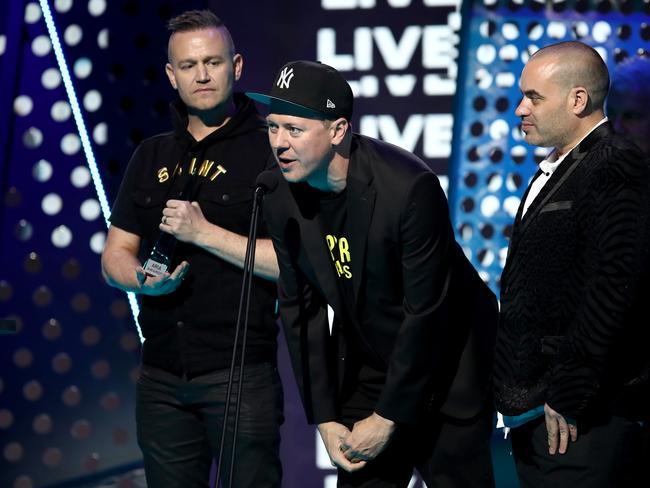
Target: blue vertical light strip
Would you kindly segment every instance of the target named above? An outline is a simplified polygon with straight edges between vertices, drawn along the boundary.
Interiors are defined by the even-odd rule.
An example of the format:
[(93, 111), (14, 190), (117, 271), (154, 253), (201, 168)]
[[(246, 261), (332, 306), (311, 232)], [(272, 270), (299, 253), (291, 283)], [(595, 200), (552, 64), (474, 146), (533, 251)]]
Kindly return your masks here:
[[(96, 161), (80, 107), (68, 68), (49, 4), (47, 0), (39, 0), (40, 5), (50, 39), (65, 88), (87, 163), (101, 208), (107, 229), (109, 225), (110, 209)], [(140, 309), (134, 293), (128, 291), (127, 295), (141, 343), (144, 339), (137, 318)]]

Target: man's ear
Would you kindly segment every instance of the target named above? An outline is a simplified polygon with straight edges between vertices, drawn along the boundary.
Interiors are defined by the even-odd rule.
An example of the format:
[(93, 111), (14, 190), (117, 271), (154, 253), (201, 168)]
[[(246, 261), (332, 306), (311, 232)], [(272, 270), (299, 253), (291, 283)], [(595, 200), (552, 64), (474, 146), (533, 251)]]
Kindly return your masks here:
[(233, 57), (233, 62), (234, 80), (237, 81), (240, 79), (243, 69), (243, 58), (241, 54), (235, 54)]
[(169, 63), (167, 63), (165, 67), (165, 70), (170, 83), (174, 89), (177, 89), (177, 85), (174, 72), (173, 66)]
[(349, 123), (346, 119), (341, 117), (332, 122), (331, 127), (330, 127), (333, 132), (332, 137), (332, 144), (337, 145), (341, 144), (350, 127)]
[(589, 104), (589, 96), (588, 92), (586, 88), (582, 86), (577, 86), (572, 89), (570, 93), (570, 98), (571, 108), (574, 114), (579, 115), (583, 114), (588, 108)]

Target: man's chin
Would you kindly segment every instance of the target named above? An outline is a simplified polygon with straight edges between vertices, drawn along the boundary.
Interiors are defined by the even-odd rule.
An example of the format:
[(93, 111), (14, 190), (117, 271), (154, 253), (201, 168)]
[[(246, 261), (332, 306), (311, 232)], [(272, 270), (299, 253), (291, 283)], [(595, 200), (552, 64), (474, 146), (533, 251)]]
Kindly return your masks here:
[(208, 113), (218, 108), (221, 102), (220, 100), (213, 99), (211, 100), (197, 100), (199, 101), (194, 100), (192, 104), (186, 104), (190, 112), (199, 113)]
[(281, 171), (286, 181), (290, 183), (299, 183), (305, 180), (295, 171), (289, 168), (286, 169), (281, 169)]

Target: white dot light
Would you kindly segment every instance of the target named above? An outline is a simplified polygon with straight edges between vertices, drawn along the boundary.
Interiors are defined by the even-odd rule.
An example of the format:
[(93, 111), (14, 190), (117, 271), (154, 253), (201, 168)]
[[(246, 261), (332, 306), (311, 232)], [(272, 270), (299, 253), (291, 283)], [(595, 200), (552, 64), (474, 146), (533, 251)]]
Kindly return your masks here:
[(103, 145), (107, 142), (108, 136), (108, 129), (106, 123), (102, 122), (102, 123), (97, 124), (93, 130), (93, 138), (97, 145)]
[(70, 46), (74, 46), (78, 44), (82, 40), (83, 32), (80, 26), (76, 24), (71, 24), (65, 29), (63, 37), (65, 42)]
[(53, 169), (51, 163), (44, 159), (42, 159), (35, 163), (32, 169), (32, 174), (35, 180), (40, 182), (44, 182), (49, 180), (53, 173)]
[(55, 0), (54, 5), (56, 11), (60, 13), (64, 13), (68, 11), (72, 8), (73, 2), (72, 0)]
[(574, 31), (576, 32), (577, 36), (581, 38), (587, 36), (589, 33), (589, 26), (587, 22), (581, 21), (579, 21), (574, 23)]
[(511, 218), (515, 218), (520, 202), (520, 198), (515, 196), (509, 196), (504, 200), (503, 205), (504, 210), (506, 211)]
[(506, 179), (506, 186), (507, 190), (511, 192), (515, 192), (518, 188), (517, 184), (516, 183), (512, 174), (509, 174)]
[(566, 35), (567, 28), (564, 23), (560, 22), (553, 21), (548, 24), (547, 31), (547, 35), (552, 39), (563, 39)]
[[(57, 64), (61, 73), (65, 89), (72, 108), (76, 125), (82, 138), (84, 153), (88, 164), (88, 168), (92, 173), (92, 178), (100, 203), (106, 226), (109, 224), (108, 217), (110, 210), (99, 172), (86, 127), (76, 93), (71, 78), (67, 60), (63, 51), (50, 6), (48, 2), (42, 1), (41, 6), (48, 33), (53, 40)], [(145, 341), (136, 318), (139, 313), (139, 306), (134, 293), (128, 291), (127, 296), (134, 318), (141, 342)], [(104, 28), (98, 35), (98, 44), (104, 48), (108, 46), (108, 29)]]
[(43, 140), (43, 135), (41, 131), (35, 127), (29, 127), (23, 135), (23, 142), (26, 147), (33, 148), (40, 146)]
[(53, 230), (51, 236), (51, 240), (53, 244), (57, 247), (61, 248), (66, 247), (71, 243), (72, 239), (72, 233), (68, 227), (64, 225), (60, 225)]
[(55, 68), (47, 68), (43, 73), (41, 77), (41, 82), (43, 86), (47, 89), (52, 89), (57, 88), (60, 84), (62, 79), (59, 70)]
[(486, 217), (492, 217), (498, 210), (500, 205), (500, 201), (496, 196), (492, 195), (488, 195), (482, 199), (480, 207), (481, 214)]
[(483, 89), (487, 89), (492, 85), (493, 78), (489, 71), (483, 68), (481, 68), (476, 71), (475, 79), (476, 78), (479, 88)]
[(438, 175), (439, 182), (442, 189), (446, 196), (448, 196), (449, 183), (449, 179), (447, 175)]
[(61, 210), (63, 205), (63, 201), (59, 195), (55, 193), (48, 193), (42, 200), (41, 205), (42, 211), (46, 214), (51, 216), (58, 214)]
[(504, 247), (499, 250), (499, 259), (501, 268), (503, 268), (505, 265), (506, 260), (508, 251), (508, 247)]
[(90, 246), (91, 250), (97, 254), (101, 254), (103, 250), (106, 238), (105, 232), (101, 231), (93, 234), (90, 240)]
[(490, 136), (493, 140), (499, 140), (503, 138), (507, 137), (509, 130), (509, 125), (504, 119), (498, 119), (491, 123), (489, 130)]
[(511, 72), (501, 72), (496, 75), (495, 79), (495, 83), (498, 87), (503, 88), (509, 88), (515, 85), (516, 79), (515, 74)]
[(91, 15), (96, 17), (101, 15), (105, 12), (106, 8), (106, 0), (90, 0), (88, 4), (88, 10)]
[(467, 259), (471, 261), (472, 259), (472, 249), (468, 246), (463, 246), (462, 249)]
[(532, 55), (539, 50), (539, 47), (533, 44), (532, 44), (528, 46), (526, 50), (522, 50), (521, 53), (521, 59), (522, 63), (526, 64)]
[(98, 45), (101, 49), (105, 49), (108, 48), (109, 42), (109, 32), (107, 28), (101, 30), (98, 34), (97, 41)]
[(512, 61), (516, 59), (518, 55), (518, 51), (517, 47), (513, 44), (508, 44), (500, 48), (499, 52), (499, 56), (502, 60), (507, 61)]
[(40, 7), (37, 3), (32, 2), (26, 5), (24, 19), (26, 23), (31, 24), (35, 23), (40, 20), (42, 13)]
[(3, 55), (6, 49), (6, 35), (2, 34), (0, 34), (0, 55)]
[(25, 95), (21, 95), (15, 98), (13, 107), (16, 114), (20, 116), (26, 116), (31, 112), (33, 108), (33, 104), (32, 100), (29, 96)]
[(543, 158), (546, 158), (550, 151), (550, 149), (545, 147), (536, 147), (535, 146), (534, 151), (535, 156)]
[(495, 174), (488, 180), (488, 190), (492, 192), (495, 192), (501, 188), (503, 181), (503, 179), (501, 175)]
[(490, 250), (486, 250), (481, 263), (482, 265), (487, 267), (491, 266), (494, 261), (495, 257), (494, 253)]
[(471, 239), (473, 234), (473, 230), (471, 226), (470, 225), (466, 225), (462, 227), (461, 232), (460, 231), (462, 240), (467, 241)]
[(489, 44), (482, 44), (477, 50), (477, 58), (480, 63), (485, 64), (491, 64), (495, 59), (497, 54), (496, 49), (493, 45)]
[(92, 71), (92, 62), (87, 57), (82, 57), (76, 60), (73, 66), (73, 71), (76, 77), (80, 79), (84, 79), (90, 75)]
[(511, 135), (514, 141), (520, 141), (524, 140), (525, 134), (520, 129), (519, 125), (514, 125), (511, 131)]
[(530, 30), (528, 34), (528, 39), (531, 41), (535, 41), (539, 40), (542, 36), (544, 32), (544, 28), (541, 24), (537, 23), (530, 29)]
[(521, 145), (518, 145), (511, 148), (511, 156), (514, 157), (525, 157), (527, 153), (527, 151), (526, 147)]
[(95, 90), (89, 90), (85, 95), (83, 99), (83, 104), (87, 111), (93, 112), (97, 110), (101, 107), (102, 101), (102, 97), (99, 91)]
[(603, 43), (607, 40), (610, 35), (612, 30), (610, 24), (604, 21), (599, 21), (594, 24), (592, 31), (593, 40), (599, 43)]
[(519, 35), (519, 29), (516, 23), (512, 22), (505, 22), (502, 27), (502, 33), (505, 39), (512, 40), (516, 39)]
[(63, 153), (67, 155), (71, 155), (75, 154), (79, 151), (81, 147), (81, 143), (78, 135), (74, 133), (69, 133), (64, 136), (61, 140), (60, 146)]
[(31, 46), (33, 54), (40, 57), (44, 56), (50, 53), (51, 49), (51, 43), (49, 37), (45, 35), (40, 35), (35, 38), (32, 42)]
[(486, 20), (482, 22), (481, 23), (479, 27), (479, 31), (482, 37), (487, 38), (489, 38), (489, 35), (490, 21)]
[(83, 219), (87, 221), (92, 221), (98, 218), (100, 214), (101, 210), (98, 201), (95, 199), (87, 199), (81, 204), (80, 209), (80, 214)]
[(52, 105), (51, 112), (51, 116), (54, 121), (61, 122), (67, 120), (71, 115), (71, 109), (69, 103), (65, 101), (57, 101)]
[(71, 183), (77, 188), (82, 188), (86, 186), (90, 183), (91, 177), (90, 173), (87, 167), (83, 166), (79, 166), (74, 168), (70, 176)]

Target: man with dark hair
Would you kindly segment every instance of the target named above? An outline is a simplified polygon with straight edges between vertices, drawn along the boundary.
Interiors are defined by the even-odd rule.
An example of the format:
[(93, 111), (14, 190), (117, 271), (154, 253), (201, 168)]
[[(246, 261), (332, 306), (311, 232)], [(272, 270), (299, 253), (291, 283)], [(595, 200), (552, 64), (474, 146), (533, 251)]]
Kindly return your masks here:
[(615, 135), (602, 110), (609, 79), (606, 66), (596, 51), (583, 43), (572, 41), (551, 45), (536, 52), (527, 63), (519, 80), (523, 97), (515, 113), (519, 116), (526, 141), (534, 145), (554, 148), (541, 165), (523, 197), (516, 219), (501, 283), (501, 312), (496, 351), (494, 383), (497, 408), (512, 431), (513, 454), (522, 486), (647, 486), (638, 478), (640, 430), (634, 403), (626, 395), (627, 386), (639, 380), (647, 366), (649, 335), (646, 300), (650, 293), (649, 253), (650, 237), (650, 170), (640, 151), (626, 140)]
[[(136, 150), (130, 162), (113, 209), (106, 245), (102, 257), (103, 274), (110, 285), (142, 295), (139, 322), (145, 337), (141, 374), (138, 381), (136, 415), (139, 444), (143, 452), (147, 482), (150, 487), (207, 487), (211, 458), (219, 452), (240, 289), (255, 178), (272, 161), (266, 140), (265, 125), (249, 98), (232, 90), (243, 69), (243, 57), (236, 53), (230, 34), (221, 21), (210, 11), (189, 11), (171, 20), (167, 76), (181, 98), (171, 105), (174, 130), (145, 140)], [(280, 487), (279, 426), (282, 421), (282, 391), (276, 368), (275, 282), (278, 265), (269, 238), (258, 239), (249, 320), (241, 412), (237, 438), (233, 487)], [(169, 271), (154, 277), (141, 265), (162, 231), (178, 239)], [(226, 474), (230, 463), (230, 433), (222, 463)], [(194, 190), (182, 199), (173, 197), (189, 186)], [(224, 473), (224, 486), (230, 486)]]
[(280, 266), (279, 290), (281, 314), (308, 421), (316, 424), (332, 462), (338, 469), (338, 486), (407, 487), (415, 466), (429, 486), (493, 487), (490, 442), (493, 412), (489, 387), (496, 319), (496, 301), (455, 242), (445, 197), (436, 176), (419, 158), (395, 146), (350, 132), (353, 98), (350, 86), (335, 69), (320, 63), (297, 61), (283, 66), (269, 95), (249, 94), (251, 98), (271, 105), (267, 119), (270, 145), (280, 167), (273, 171), (279, 181), (277, 189), (265, 198), (264, 212)]
[(650, 156), (650, 115), (647, 110), (650, 105), (650, 58), (644, 57), (634, 57), (625, 60), (616, 66), (612, 78), (612, 86), (607, 101), (607, 114), (615, 131), (631, 140), (648, 156)]

